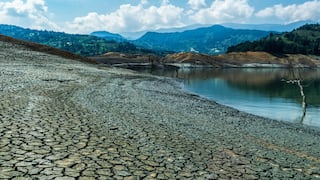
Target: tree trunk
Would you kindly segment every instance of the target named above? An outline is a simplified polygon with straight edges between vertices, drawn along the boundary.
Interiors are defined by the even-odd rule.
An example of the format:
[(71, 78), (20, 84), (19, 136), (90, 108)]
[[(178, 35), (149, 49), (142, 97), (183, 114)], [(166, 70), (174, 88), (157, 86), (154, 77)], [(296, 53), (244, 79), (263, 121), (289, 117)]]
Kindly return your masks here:
[(300, 93), (302, 98), (302, 113), (303, 113), (301, 118), (301, 122), (302, 124), (306, 115), (307, 104), (306, 97), (304, 93), (304, 91), (303, 87), (301, 83), (301, 80), (295, 80), (297, 81), (297, 85), (298, 85), (300, 89)]
[(300, 94), (302, 98), (302, 115), (300, 119), (300, 123), (303, 123), (306, 115), (307, 109), (307, 101), (304, 91), (303, 85), (301, 83), (302, 80), (301, 79), (298, 79), (294, 80), (287, 80), (286, 82), (288, 83), (297, 84), (300, 90)]

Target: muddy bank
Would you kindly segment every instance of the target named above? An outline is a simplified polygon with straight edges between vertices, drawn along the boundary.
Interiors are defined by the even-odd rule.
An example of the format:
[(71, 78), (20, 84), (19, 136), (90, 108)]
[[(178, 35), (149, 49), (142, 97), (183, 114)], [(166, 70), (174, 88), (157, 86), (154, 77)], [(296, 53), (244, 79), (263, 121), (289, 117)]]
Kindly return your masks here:
[(90, 65), (54, 56), (32, 51), (24, 47), (0, 42), (0, 82), (0, 137), (0, 179), (24, 177), (32, 179), (79, 179), (105, 179), (111, 177), (117, 179), (137, 179), (141, 178), (154, 179), (249, 179), (291, 178), (302, 179), (320, 178), (320, 133), (312, 129), (270, 120), (247, 114), (186, 93), (180, 90), (175, 82), (169, 79), (143, 75), (127, 70)]

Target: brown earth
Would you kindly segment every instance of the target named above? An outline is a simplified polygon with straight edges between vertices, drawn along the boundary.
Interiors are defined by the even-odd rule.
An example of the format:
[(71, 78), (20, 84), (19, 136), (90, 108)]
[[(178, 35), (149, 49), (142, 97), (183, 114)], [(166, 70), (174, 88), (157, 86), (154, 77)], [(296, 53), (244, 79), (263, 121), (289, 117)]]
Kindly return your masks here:
[(295, 55), (290, 54), (280, 55), (276, 55), (265, 52), (238, 52), (234, 53), (229, 53), (221, 55), (212, 56), (208, 55), (192, 53), (180, 53), (168, 55), (165, 57), (164, 61), (168, 63), (186, 63), (207, 65), (210, 64), (216, 67), (241, 67), (247, 64), (257, 64), (259, 66), (258, 64), (271, 65), (279, 65), (285, 67), (320, 67), (320, 62), (319, 57), (313, 56), (308, 56), (299, 54)]
[(161, 58), (154, 55), (150, 55), (134, 54), (128, 54), (116, 52), (109, 52), (99, 56), (91, 57), (89, 58), (97, 62), (110, 65), (118, 64), (133, 63), (152, 63), (159, 62), (160, 59)]
[(182, 52), (180, 53), (172, 54), (168, 55), (164, 58), (164, 62), (171, 63), (187, 63), (199, 65), (212, 65), (215, 67), (222, 67), (224, 62), (219, 59), (215, 58), (212, 56), (204, 54), (193, 53), (187, 52)]
[(203, 54), (187, 52), (182, 52), (178, 53), (170, 54), (164, 57), (160, 57), (155, 55), (131, 54), (127, 54), (115, 52), (109, 52), (99, 56), (89, 58), (97, 62), (110, 65), (121, 64), (155, 64), (174, 64), (178, 66), (181, 64), (189, 64), (188, 68), (189, 67), (199, 67), (203, 66), (208, 67), (208, 66), (217, 68), (228, 67), (284, 67), (288, 68), (292, 67), (297, 68), (302, 67), (315, 68), (320, 67), (320, 57), (314, 56), (310, 56), (299, 54), (272, 54), (265, 52), (236, 52), (212, 56), (212, 55)]

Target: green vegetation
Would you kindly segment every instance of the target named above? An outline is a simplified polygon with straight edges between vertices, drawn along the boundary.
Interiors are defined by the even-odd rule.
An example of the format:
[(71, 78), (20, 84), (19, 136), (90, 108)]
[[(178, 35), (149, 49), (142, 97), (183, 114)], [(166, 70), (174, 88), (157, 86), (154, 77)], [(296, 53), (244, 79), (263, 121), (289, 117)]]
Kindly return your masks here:
[(136, 44), (142, 46), (146, 48), (164, 50), (170, 50), (180, 52), (187, 52), (194, 51), (207, 54), (220, 54), (226, 52), (228, 47), (242, 42), (250, 40), (250, 41), (259, 39), (266, 36), (270, 33), (269, 31), (249, 30), (239, 30), (228, 28), (218, 25), (214, 25), (214, 26), (185, 31), (184, 32), (164, 33), (149, 32), (137, 40), (132, 42)]
[(126, 41), (126, 39), (120, 35), (118, 34), (111, 33), (106, 31), (94, 31), (96, 32), (92, 32), (90, 35), (98, 37), (103, 38), (110, 41), (111, 40), (113, 40), (117, 42), (122, 42)]
[(320, 55), (320, 24), (307, 24), (291, 32), (287, 32), (280, 34), (275, 34), (271, 33), (266, 37), (260, 40), (251, 42), (247, 41), (234, 46), (228, 47), (228, 52), (234, 52), (257, 51), (263, 51), (276, 54), (295, 54), (316, 55)]
[(128, 42), (117, 42), (113, 40), (107, 40), (103, 38), (87, 35), (76, 35), (59, 32), (47, 31), (41, 31), (21, 28), (16, 26), (8, 25), (0, 25), (0, 34), (23, 40), (29, 41), (46, 45), (72, 52), (79, 55), (86, 56), (92, 56), (99, 55), (103, 54), (107, 52), (135, 53), (153, 53), (153, 51), (137, 47), (133, 44)]

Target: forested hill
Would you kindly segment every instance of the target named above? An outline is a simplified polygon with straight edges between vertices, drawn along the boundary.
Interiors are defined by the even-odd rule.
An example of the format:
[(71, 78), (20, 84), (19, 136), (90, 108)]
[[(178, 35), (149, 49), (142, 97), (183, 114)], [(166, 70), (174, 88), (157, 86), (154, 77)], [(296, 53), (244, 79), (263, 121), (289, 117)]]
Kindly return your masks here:
[(270, 33), (270, 35), (260, 40), (251, 42), (247, 41), (234, 46), (228, 47), (228, 52), (235, 52), (258, 51), (263, 51), (271, 53), (282, 54), (295, 54), (316, 55), (320, 55), (320, 24), (307, 24), (296, 29), (291, 32), (287, 32), (279, 34), (274, 34)]
[(247, 30), (240, 30), (228, 28), (218, 25), (214, 25), (214, 26), (195, 29), (181, 32), (163, 33), (151, 32), (147, 33), (139, 39), (132, 42), (138, 45), (148, 48), (154, 49), (169, 50), (180, 52), (198, 52), (208, 54), (220, 54), (225, 52), (229, 46), (233, 45), (249, 40), (251, 41), (259, 39), (268, 35), (271, 31)]
[(59, 32), (47, 31), (43, 31), (27, 29), (16, 26), (10, 25), (0, 25), (0, 34), (23, 40), (29, 41), (42, 44), (61, 49), (80, 55), (85, 56), (93, 56), (103, 54), (110, 51), (114, 52), (129, 53), (152, 53), (152, 51), (136, 47), (136, 46), (131, 43), (127, 42), (117, 42), (110, 40), (109, 41), (105, 39), (89, 35), (80, 35), (70, 34)]

